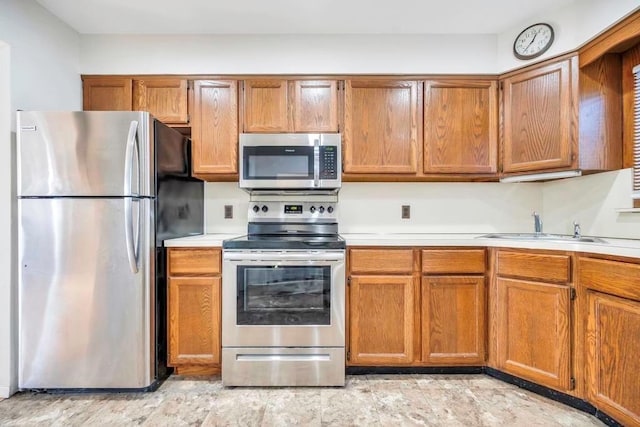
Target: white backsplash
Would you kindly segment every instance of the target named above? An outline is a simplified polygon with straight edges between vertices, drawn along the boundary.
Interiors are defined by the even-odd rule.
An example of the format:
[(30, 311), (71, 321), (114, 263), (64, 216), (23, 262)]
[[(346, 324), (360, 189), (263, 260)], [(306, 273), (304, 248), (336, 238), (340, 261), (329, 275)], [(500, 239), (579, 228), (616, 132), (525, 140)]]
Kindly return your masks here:
[(631, 191), (632, 187), (632, 169), (620, 170), (546, 183), (543, 189), (543, 210), (544, 232), (567, 234), (573, 232), (573, 220), (580, 222), (582, 234), (605, 237), (628, 238), (640, 239), (640, 213), (618, 213), (615, 209), (632, 207)]
[[(535, 210), (542, 211), (541, 184), (460, 183), (344, 183), (339, 194), (338, 212), (340, 232), (345, 233), (377, 232), (383, 233), (479, 233), (499, 231), (510, 232), (527, 231), (533, 227), (531, 212)], [(206, 231), (210, 233), (242, 233), (246, 231), (247, 213), (249, 198), (247, 193), (239, 189), (237, 183), (207, 183), (205, 187)], [(409, 205), (411, 209), (411, 219), (401, 219), (401, 205)], [(233, 205), (234, 219), (224, 219), (224, 205)]]
[[(545, 232), (566, 234), (573, 232), (572, 221), (577, 220), (581, 225), (583, 234), (605, 237), (640, 238), (640, 213), (617, 213), (615, 209), (631, 207), (631, 169), (543, 183), (352, 183), (344, 183), (339, 195), (338, 213), (340, 233), (460, 233), (527, 232), (533, 231), (532, 211), (541, 212)], [(205, 188), (205, 224), (207, 233), (246, 233), (249, 194), (238, 188), (238, 183), (206, 183)], [(224, 219), (224, 205), (233, 205), (234, 219)], [(411, 219), (401, 219), (401, 205), (410, 205)]]

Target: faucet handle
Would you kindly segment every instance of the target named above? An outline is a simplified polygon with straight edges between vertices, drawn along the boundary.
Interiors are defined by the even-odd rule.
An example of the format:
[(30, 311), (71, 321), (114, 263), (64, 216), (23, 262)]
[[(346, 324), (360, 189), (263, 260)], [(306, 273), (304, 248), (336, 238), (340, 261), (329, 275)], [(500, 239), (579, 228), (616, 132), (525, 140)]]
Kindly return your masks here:
[(576, 238), (580, 238), (581, 231), (580, 224), (575, 220), (574, 219), (573, 224), (574, 230), (573, 237)]

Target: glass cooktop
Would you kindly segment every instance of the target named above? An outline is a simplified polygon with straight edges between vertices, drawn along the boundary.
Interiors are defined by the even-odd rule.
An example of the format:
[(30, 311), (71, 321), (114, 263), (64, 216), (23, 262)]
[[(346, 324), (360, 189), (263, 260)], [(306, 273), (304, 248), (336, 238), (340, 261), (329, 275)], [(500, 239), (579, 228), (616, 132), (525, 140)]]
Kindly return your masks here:
[(261, 234), (259, 235), (247, 235), (223, 241), (223, 249), (277, 249), (286, 250), (309, 249), (346, 249), (346, 242), (340, 235), (275, 235)]

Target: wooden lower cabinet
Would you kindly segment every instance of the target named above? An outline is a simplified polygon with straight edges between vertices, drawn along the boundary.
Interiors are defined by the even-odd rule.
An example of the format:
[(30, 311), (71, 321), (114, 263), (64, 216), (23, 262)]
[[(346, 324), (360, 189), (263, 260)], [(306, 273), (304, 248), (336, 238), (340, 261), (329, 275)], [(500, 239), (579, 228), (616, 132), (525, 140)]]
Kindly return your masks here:
[(470, 276), (438, 276), (422, 278), (421, 312), (422, 318), (422, 361), (430, 364), (451, 365), (470, 365), (479, 366), (484, 364), (485, 356), (485, 278)]
[(594, 405), (625, 425), (640, 425), (640, 302), (621, 298), (597, 292), (588, 291), (587, 296), (588, 311), (587, 330), (587, 382), (588, 398)]
[(498, 368), (508, 373), (554, 389), (567, 391), (572, 388), (571, 365), (571, 309), (570, 286), (497, 277), (497, 360)]
[(169, 320), (169, 354), (168, 361), (172, 366), (187, 365), (215, 365), (220, 364), (220, 339), (221, 311), (220, 307), (221, 287), (221, 277), (202, 278), (198, 277), (176, 277), (169, 279)]
[(210, 374), (219, 372), (221, 364), (221, 250), (216, 248), (168, 248), (168, 273), (168, 365), (175, 368), (178, 374)]
[(353, 365), (407, 365), (412, 363), (414, 346), (414, 276), (373, 275), (369, 276), (361, 276), (352, 276), (350, 282), (350, 315), (349, 362)]

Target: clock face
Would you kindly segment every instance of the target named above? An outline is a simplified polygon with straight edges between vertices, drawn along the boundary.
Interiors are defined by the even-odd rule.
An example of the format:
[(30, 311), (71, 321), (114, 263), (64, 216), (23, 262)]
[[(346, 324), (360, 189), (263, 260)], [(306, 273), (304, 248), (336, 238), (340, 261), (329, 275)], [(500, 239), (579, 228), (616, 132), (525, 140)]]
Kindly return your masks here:
[(554, 39), (554, 33), (552, 27), (547, 24), (539, 23), (540, 24), (535, 24), (523, 30), (516, 38), (514, 42), (513, 49), (514, 55), (520, 59), (531, 59), (541, 55), (549, 49)]

